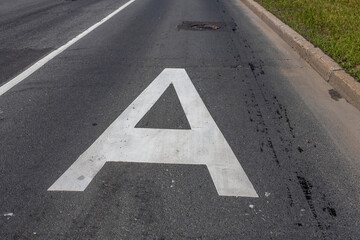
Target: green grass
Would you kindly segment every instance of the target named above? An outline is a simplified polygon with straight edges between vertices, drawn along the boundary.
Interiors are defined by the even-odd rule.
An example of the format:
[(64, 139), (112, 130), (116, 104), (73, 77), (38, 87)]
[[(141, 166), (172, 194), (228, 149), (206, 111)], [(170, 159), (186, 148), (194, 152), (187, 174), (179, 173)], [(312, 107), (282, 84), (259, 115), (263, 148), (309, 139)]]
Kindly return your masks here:
[(360, 81), (360, 0), (255, 0), (303, 36), (308, 40), (321, 49), (337, 62), (350, 74), (358, 81)]

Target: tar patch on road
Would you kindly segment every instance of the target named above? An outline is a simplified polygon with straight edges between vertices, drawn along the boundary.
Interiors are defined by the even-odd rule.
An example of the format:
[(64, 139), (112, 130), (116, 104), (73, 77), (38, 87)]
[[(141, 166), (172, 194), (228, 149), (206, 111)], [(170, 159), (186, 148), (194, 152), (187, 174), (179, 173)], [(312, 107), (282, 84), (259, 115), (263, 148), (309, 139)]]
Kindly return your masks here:
[(335, 99), (333, 100), (338, 101), (340, 99), (342, 99), (342, 95), (341, 97), (340, 93), (333, 89), (331, 89), (328, 91), (332, 99)]
[(236, 31), (237, 27), (235, 23), (233, 22), (197, 22), (189, 21), (185, 21), (181, 23), (183, 24), (178, 25), (178, 30), (182, 30), (199, 31)]

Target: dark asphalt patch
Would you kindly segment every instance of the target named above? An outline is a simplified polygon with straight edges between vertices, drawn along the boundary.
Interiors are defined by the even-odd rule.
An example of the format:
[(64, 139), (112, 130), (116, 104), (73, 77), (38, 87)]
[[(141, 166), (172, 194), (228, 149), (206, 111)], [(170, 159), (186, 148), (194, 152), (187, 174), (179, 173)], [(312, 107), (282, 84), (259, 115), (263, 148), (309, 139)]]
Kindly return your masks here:
[(236, 29), (236, 24), (233, 22), (199, 22), (189, 21), (185, 21), (178, 25), (178, 30), (182, 30), (199, 31), (210, 31), (214, 32), (223, 31), (236, 31), (233, 29)]
[(340, 93), (333, 89), (331, 89), (328, 91), (332, 99), (335, 99), (333, 100), (338, 101), (340, 99), (342, 99), (342, 97)]
[(195, 24), (191, 26), (192, 29), (193, 27), (193, 29), (202, 31), (205, 30), (203, 31), (208, 30), (217, 30), (221, 28), (220, 26), (209, 24)]

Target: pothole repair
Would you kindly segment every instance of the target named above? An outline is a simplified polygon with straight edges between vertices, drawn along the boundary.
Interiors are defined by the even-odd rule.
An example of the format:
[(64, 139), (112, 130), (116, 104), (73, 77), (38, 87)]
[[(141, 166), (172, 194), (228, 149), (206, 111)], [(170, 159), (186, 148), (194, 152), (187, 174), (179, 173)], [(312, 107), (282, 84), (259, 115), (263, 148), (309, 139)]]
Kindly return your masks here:
[(236, 27), (234, 23), (216, 22), (197, 22), (189, 21), (185, 21), (181, 23), (183, 24), (178, 25), (178, 30), (182, 30), (201, 31), (229, 31), (229, 27), (231, 31), (231, 27)]
[(336, 101), (340, 101), (338, 100), (343, 98), (342, 97), (341, 94), (334, 89), (331, 89), (328, 91), (332, 99)]
[(190, 27), (196, 30), (201, 30), (199, 31), (208, 30), (216, 30), (221, 28), (220, 26), (209, 24), (194, 24)]

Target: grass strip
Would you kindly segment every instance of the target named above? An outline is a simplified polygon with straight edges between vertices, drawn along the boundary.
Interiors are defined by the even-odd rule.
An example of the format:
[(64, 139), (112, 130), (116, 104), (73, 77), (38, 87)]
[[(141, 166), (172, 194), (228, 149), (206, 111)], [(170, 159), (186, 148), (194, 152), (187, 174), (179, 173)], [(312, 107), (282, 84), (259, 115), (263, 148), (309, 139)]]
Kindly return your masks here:
[(291, 27), (313, 44), (321, 49), (338, 63), (350, 74), (358, 81), (360, 81), (360, 0), (255, 0), (265, 8)]

